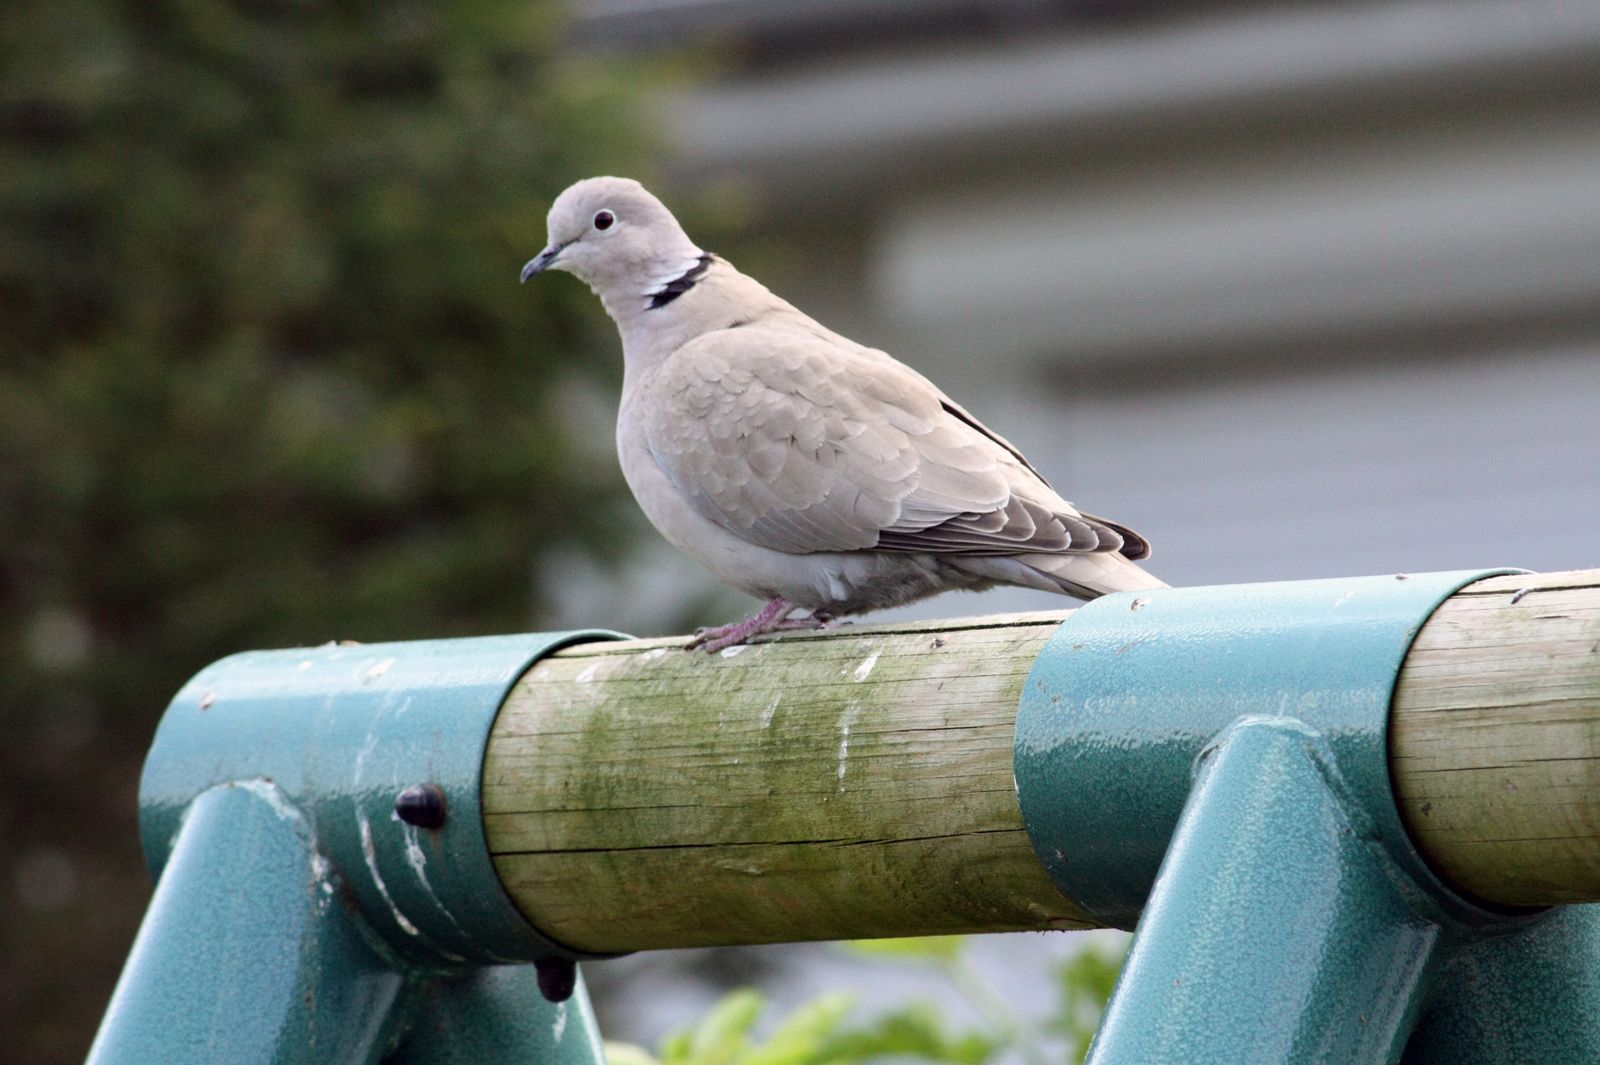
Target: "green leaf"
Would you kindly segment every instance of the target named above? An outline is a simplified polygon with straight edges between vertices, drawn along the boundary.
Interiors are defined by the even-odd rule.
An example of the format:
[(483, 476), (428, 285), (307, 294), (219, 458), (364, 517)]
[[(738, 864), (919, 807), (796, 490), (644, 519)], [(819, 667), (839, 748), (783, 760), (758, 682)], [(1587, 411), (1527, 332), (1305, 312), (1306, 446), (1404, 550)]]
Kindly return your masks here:
[(724, 997), (693, 1032), (688, 1050), (688, 1059), (696, 1065), (731, 1065), (741, 1057), (748, 1045), (748, 1036), (767, 1005), (767, 997), (753, 990), (741, 988)]
[[(951, 1065), (981, 1065), (994, 1055), (999, 1043), (981, 1034), (947, 1029), (938, 1011), (931, 1004), (918, 1004), (878, 1016), (860, 1025), (849, 1022), (854, 1000), (846, 994), (825, 995), (794, 1009), (762, 1044), (753, 1044), (749, 1035), (767, 1006), (767, 998), (751, 990), (739, 990), (724, 997), (698, 1026), (671, 1035), (660, 1044), (661, 1065), (853, 1065), (881, 1058), (914, 1058)], [(651, 1065), (632, 1056), (611, 1065)]]
[(1125, 951), (1118, 951), (1091, 944), (1061, 965), (1057, 972), (1061, 997), (1059, 1011), (1045, 1025), (1046, 1030), (1065, 1037), (1070, 1061), (1081, 1061), (1086, 1054), (1121, 969)]
[(685, 1029), (670, 1033), (662, 1039), (658, 1047), (661, 1059), (665, 1063), (672, 1065), (689, 1061), (691, 1057), (694, 1029)]
[(931, 936), (870, 940), (856, 940), (840, 944), (847, 950), (867, 957), (920, 959), (946, 963), (955, 961), (966, 948), (968, 937), (952, 935), (948, 936)]
[(918, 1003), (881, 1016), (865, 1027), (841, 1033), (828, 1045), (825, 1060), (832, 1062), (858, 1062), (883, 1057), (913, 1057), (956, 1065), (982, 1065), (999, 1047), (995, 1040), (980, 1034), (947, 1030), (937, 1009), (929, 1003)]
[(807, 1065), (818, 1060), (822, 1051), (837, 1034), (854, 1005), (853, 997), (846, 994), (830, 994), (818, 998), (799, 1007), (786, 1018), (763, 1045), (751, 1051), (740, 1065)]
[(604, 1045), (604, 1049), (606, 1065), (661, 1065), (660, 1061), (649, 1053), (646, 1049), (635, 1044), (607, 1040)]

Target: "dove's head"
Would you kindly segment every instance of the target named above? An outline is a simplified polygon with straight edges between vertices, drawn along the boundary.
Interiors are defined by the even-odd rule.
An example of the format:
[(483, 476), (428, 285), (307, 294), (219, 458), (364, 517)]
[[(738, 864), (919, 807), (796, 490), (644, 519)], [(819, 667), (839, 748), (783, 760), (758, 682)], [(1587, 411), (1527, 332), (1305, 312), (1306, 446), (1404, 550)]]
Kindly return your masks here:
[(596, 177), (579, 181), (560, 194), (548, 213), (548, 245), (522, 269), (522, 281), (547, 269), (568, 271), (606, 297), (645, 291), (667, 277), (677, 276), (703, 253), (691, 242), (667, 207), (635, 180), (613, 177)]

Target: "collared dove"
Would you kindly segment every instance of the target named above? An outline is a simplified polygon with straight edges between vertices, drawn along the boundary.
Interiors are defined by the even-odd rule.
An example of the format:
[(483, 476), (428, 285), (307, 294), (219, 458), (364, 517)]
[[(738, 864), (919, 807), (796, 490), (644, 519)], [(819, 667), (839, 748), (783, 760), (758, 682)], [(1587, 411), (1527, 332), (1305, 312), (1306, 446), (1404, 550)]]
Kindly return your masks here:
[(700, 631), (690, 646), (715, 651), (776, 630), (821, 627), (840, 616), (903, 604), (947, 590), (1016, 585), (1080, 597), (1166, 586), (1134, 563), (1150, 554), (1148, 541), (1125, 526), (1080, 511), (1056, 493), (1021, 453), (917, 372), (888, 355), (832, 332), (720, 258), (697, 247), (662, 203), (634, 180), (599, 176), (573, 184), (556, 199), (548, 215), (548, 245), (521, 270), (522, 281), (544, 270), (565, 270), (590, 285), (619, 329), (624, 352), (624, 380), (616, 433), (622, 472), (640, 507), (663, 536), (729, 584), (768, 602), (758, 615), (743, 622)]

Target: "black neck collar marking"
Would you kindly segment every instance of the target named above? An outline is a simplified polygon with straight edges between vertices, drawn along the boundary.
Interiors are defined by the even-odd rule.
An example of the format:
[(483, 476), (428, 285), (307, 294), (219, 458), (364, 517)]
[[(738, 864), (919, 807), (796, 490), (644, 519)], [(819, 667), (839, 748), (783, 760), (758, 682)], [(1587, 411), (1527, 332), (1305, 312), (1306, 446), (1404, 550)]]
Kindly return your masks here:
[(715, 258), (709, 253), (702, 253), (694, 266), (678, 277), (667, 282), (659, 289), (649, 295), (648, 309), (658, 309), (668, 304), (692, 288), (706, 272)]

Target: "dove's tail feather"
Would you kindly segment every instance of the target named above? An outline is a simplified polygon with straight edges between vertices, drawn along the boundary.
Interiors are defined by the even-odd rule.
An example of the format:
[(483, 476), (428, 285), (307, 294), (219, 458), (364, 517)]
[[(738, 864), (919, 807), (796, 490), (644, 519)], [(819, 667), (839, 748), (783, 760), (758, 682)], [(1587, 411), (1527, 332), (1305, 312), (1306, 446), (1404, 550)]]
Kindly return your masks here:
[(1105, 553), (1033, 555), (1018, 556), (1016, 561), (1048, 582), (1051, 589), (1085, 600), (1116, 592), (1161, 588), (1169, 586), (1118, 552)]
[(1169, 586), (1120, 553), (1096, 552), (1097, 553), (1026, 554), (1014, 556), (983, 556), (948, 559), (966, 573), (981, 580), (1033, 588), (1088, 600), (1115, 592), (1162, 588)]

